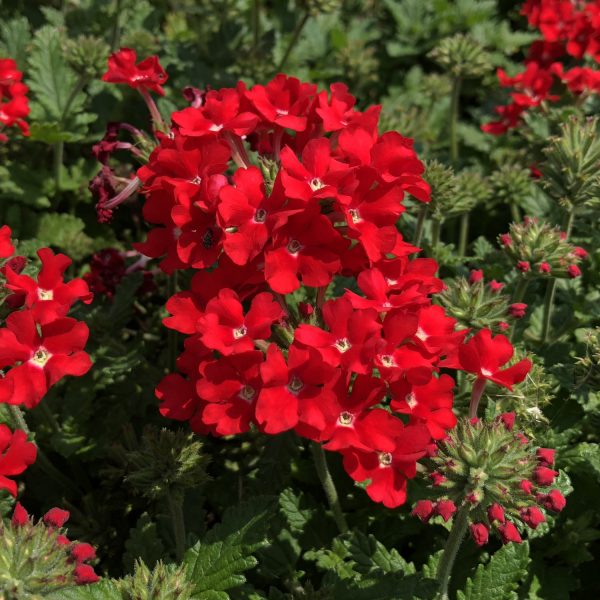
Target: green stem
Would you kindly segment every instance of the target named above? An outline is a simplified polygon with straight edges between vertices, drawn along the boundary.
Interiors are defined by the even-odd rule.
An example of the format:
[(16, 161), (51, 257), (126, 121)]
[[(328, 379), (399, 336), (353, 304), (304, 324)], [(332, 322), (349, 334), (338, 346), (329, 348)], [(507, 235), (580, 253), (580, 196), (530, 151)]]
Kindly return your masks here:
[(512, 303), (517, 303), (522, 302), (525, 296), (529, 283), (529, 279), (524, 277), (519, 280), (515, 288), (512, 299)]
[(349, 530), (344, 513), (343, 513), (335, 485), (328, 468), (325, 452), (320, 444), (315, 442), (311, 442), (311, 449), (317, 473), (325, 493), (329, 506), (332, 511), (334, 519), (340, 533), (345, 533)]
[(571, 208), (568, 212), (563, 222), (563, 230), (566, 234), (567, 239), (570, 237), (572, 230), (574, 222), (575, 214), (574, 208)]
[(413, 245), (420, 246), (427, 214), (427, 205), (423, 204), (420, 209), (417, 220), (415, 232), (415, 236), (413, 241)]
[(450, 159), (454, 166), (458, 163), (459, 151), (457, 129), (459, 114), (459, 106), (461, 87), (462, 81), (460, 77), (456, 77), (453, 82), (451, 96), (449, 134), (450, 150)]
[(453, 525), (442, 554), (438, 568), (437, 575), (439, 586), (439, 591), (441, 600), (448, 600), (448, 589), (453, 566), (459, 549), (467, 529), (468, 522), (469, 506), (465, 503), (455, 515)]
[(550, 324), (552, 316), (554, 299), (556, 290), (557, 282), (556, 278), (552, 278), (547, 283), (546, 291), (544, 301), (543, 323), (542, 324), (541, 343), (546, 343), (550, 328)]
[(433, 251), (437, 248), (440, 243), (441, 221), (432, 218), (431, 223), (431, 243)]
[(459, 236), (459, 244), (458, 251), (460, 256), (465, 256), (467, 248), (468, 242), (469, 229), (470, 213), (467, 212), (461, 215)]
[(252, 54), (255, 58), (257, 54), (260, 36), (260, 0), (253, 0), (252, 7), (252, 21), (253, 39)]
[(54, 144), (53, 147), (54, 160), (53, 165), (55, 185), (55, 189), (57, 196), (61, 188), (61, 174), (63, 162), (64, 154), (64, 143), (65, 142), (61, 141)]
[(521, 222), (521, 216), (520, 211), (518, 205), (514, 202), (510, 202), (510, 206), (511, 216), (513, 222), (517, 223)]
[(296, 44), (305, 25), (308, 20), (310, 15), (308, 11), (306, 11), (301, 20), (297, 24), (293, 32), (292, 37), (282, 59), (277, 67), (277, 73), (280, 73), (283, 69), (293, 49)]
[(183, 510), (183, 495), (180, 493), (175, 494), (169, 491), (167, 494), (167, 500), (173, 528), (175, 543), (176, 558), (178, 562), (182, 560), (185, 552), (185, 541), (186, 537), (185, 528), (185, 522)]
[(115, 0), (115, 17), (112, 30), (111, 36), (111, 40), (110, 44), (111, 52), (115, 52), (119, 44), (120, 32), (120, 22), (121, 4), (121, 0)]
[[(42, 450), (40, 449), (38, 444), (34, 441), (36, 445), (37, 449), (36, 465), (59, 484), (63, 490), (68, 490), (75, 496), (79, 497), (83, 494), (77, 485), (54, 466)], [(28, 437), (31, 437), (31, 432), (27, 424), (23, 413), (19, 407), (14, 405), (9, 405), (8, 407), (15, 425), (26, 433)]]

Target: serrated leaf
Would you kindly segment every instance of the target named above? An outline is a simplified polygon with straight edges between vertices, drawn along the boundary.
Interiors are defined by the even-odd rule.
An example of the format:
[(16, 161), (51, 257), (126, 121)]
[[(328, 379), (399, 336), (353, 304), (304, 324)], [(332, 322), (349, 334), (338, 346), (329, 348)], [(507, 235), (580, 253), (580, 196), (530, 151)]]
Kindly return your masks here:
[(41, 245), (46, 245), (54, 247), (67, 252), (69, 256), (75, 260), (78, 260), (91, 253), (94, 248), (94, 243), (92, 239), (84, 233), (85, 224), (82, 219), (70, 214), (64, 213), (46, 213), (41, 218), (38, 225), (37, 238)]
[(31, 37), (29, 22), (26, 18), (21, 16), (11, 19), (3, 20), (0, 24), (0, 38), (5, 55), (14, 59), (21, 70), (24, 70), (26, 59), (26, 49), (30, 41)]
[(354, 569), (361, 573), (370, 573), (377, 569), (385, 573), (402, 573), (406, 575), (417, 573), (414, 564), (405, 561), (395, 549), (389, 550), (372, 535), (367, 535), (359, 531), (355, 531), (345, 543), (351, 558), (356, 564)]
[(492, 598), (496, 600), (514, 600), (518, 597), (515, 591), (520, 581), (525, 577), (527, 566), (530, 562), (529, 553), (529, 546), (527, 542), (520, 544), (507, 544), (494, 554), (487, 565), (479, 565), (474, 576), (467, 580), (465, 591), (457, 591), (457, 600), (488, 600)]
[(302, 533), (307, 525), (315, 510), (299, 508), (302, 501), (302, 494), (296, 494), (291, 488), (287, 488), (279, 495), (279, 503), (280, 509), (286, 520), (292, 532)]
[(128, 538), (125, 543), (125, 547), (126, 551), (123, 557), (123, 562), (126, 572), (132, 571), (136, 560), (141, 559), (151, 570), (163, 555), (164, 549), (163, 544), (158, 534), (157, 527), (147, 513), (143, 513), (138, 520), (135, 527), (130, 530)]
[(122, 596), (117, 587), (110, 579), (104, 579), (95, 584), (80, 586), (64, 589), (45, 595), (46, 600), (122, 600)]
[[(209, 592), (221, 592), (244, 583), (245, 579), (243, 572), (257, 565), (257, 560), (252, 554), (268, 543), (266, 537), (270, 524), (270, 516), (274, 502), (272, 498), (258, 497), (225, 511), (222, 523), (210, 530), (204, 539), (187, 552), (184, 562), (190, 579), (195, 584), (194, 593), (205, 594)], [(214, 598), (227, 597), (225, 596), (213, 596)]]

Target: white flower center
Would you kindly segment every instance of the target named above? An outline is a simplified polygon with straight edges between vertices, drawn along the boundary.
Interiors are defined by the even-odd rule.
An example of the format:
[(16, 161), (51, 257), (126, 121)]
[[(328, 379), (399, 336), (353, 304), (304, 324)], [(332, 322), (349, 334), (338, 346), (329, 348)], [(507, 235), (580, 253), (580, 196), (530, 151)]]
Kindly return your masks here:
[(415, 395), (412, 391), (410, 393), (406, 395), (405, 400), (411, 409), (413, 409), (417, 404), (418, 403)]
[(489, 370), (485, 368), (482, 368), (481, 370), (481, 374), (485, 376), (485, 377), (489, 377), (493, 375), (492, 371)]
[(234, 329), (233, 330), (233, 336), (235, 340), (239, 339), (243, 337), (247, 334), (247, 329), (246, 327), (242, 325), (241, 327)]
[(356, 224), (362, 221), (359, 211), (356, 209), (351, 209), (348, 211), (351, 218), (352, 224)]
[(393, 356), (389, 355), (379, 355), (379, 359), (381, 363), (384, 367), (389, 368), (396, 366), (395, 360)]
[(37, 366), (43, 368), (52, 356), (44, 347), (40, 346), (34, 353), (30, 360), (32, 362)]
[(318, 178), (314, 178), (309, 181), (309, 185), (312, 191), (316, 191), (325, 187), (325, 184)]
[(302, 248), (302, 246), (299, 241), (293, 239), (287, 244), (287, 249), (290, 254), (297, 254)]
[(45, 290), (40, 288), (39, 290), (38, 288), (38, 296), (40, 300), (44, 301), (53, 300), (53, 290)]
[(392, 457), (391, 453), (387, 452), (380, 452), (378, 455), (379, 463), (381, 467), (389, 467), (392, 463)]
[(354, 420), (354, 416), (353, 414), (346, 411), (345, 411), (341, 413), (340, 414), (338, 418), (338, 424), (341, 426), (347, 427), (351, 426)]
[(351, 345), (348, 339), (346, 338), (341, 338), (336, 341), (334, 345), (339, 351), (339, 352), (344, 353), (350, 349)]

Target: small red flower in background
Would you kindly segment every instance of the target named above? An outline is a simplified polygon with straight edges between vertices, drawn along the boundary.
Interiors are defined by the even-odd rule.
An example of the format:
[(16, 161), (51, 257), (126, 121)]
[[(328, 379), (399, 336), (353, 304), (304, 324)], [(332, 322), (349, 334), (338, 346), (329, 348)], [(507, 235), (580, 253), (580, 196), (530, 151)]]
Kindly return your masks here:
[(21, 82), (22, 78), (22, 74), (17, 68), (16, 62), (12, 59), (8, 58), (0, 59), (0, 142), (5, 142), (9, 139), (2, 131), (3, 128), (8, 128), (16, 125), (26, 137), (29, 135), (29, 126), (23, 119), (29, 115), (29, 108), (27, 96), (28, 91), (28, 87)]
[(478, 379), (489, 380), (510, 390), (514, 384), (519, 383), (524, 380), (532, 365), (530, 359), (523, 359), (516, 364), (503, 370), (500, 368), (512, 358), (514, 350), (509, 340), (502, 334), (493, 337), (489, 330), (485, 329), (478, 332), (463, 345), (459, 346), (459, 358), (460, 364), (465, 371), (475, 373)]
[(117, 52), (113, 53), (108, 60), (108, 70), (102, 77), (103, 81), (111, 83), (125, 84), (135, 89), (148, 89), (162, 96), (165, 93), (161, 86), (166, 82), (168, 78), (167, 74), (160, 64), (157, 56), (152, 56), (147, 58), (136, 64), (137, 58), (137, 54), (135, 50), (127, 48), (122, 48)]
[(88, 338), (89, 330), (85, 324), (68, 317), (58, 318), (48, 323), (40, 323), (36, 318), (33, 310), (23, 310), (10, 314), (6, 321), (6, 327), (0, 328), (0, 368), (12, 367), (0, 381), (0, 402), (32, 408), (38, 404), (51, 386), (67, 375), (81, 376), (91, 368), (90, 357), (83, 350)]
[(6, 225), (0, 226), (0, 259), (5, 258), (11, 257), (15, 250), (11, 240), (12, 230)]
[(33, 442), (27, 442), (27, 434), (21, 430), (15, 430), (13, 433), (5, 424), (0, 424), (0, 489), (5, 489), (15, 498), (17, 494), (17, 485), (13, 480), (8, 478), (24, 472), (28, 466), (34, 463), (37, 455), (37, 448)]

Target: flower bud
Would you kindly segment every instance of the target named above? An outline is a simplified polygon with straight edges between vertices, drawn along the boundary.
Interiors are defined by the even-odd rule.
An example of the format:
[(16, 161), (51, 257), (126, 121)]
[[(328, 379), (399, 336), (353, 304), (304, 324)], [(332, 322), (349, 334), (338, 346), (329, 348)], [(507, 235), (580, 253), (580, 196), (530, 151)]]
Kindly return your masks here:
[(314, 312), (314, 308), (311, 304), (302, 302), (298, 304), (298, 309), (300, 313), (303, 317), (307, 317), (313, 314)]
[(437, 502), (434, 508), (435, 513), (443, 518), (446, 523), (455, 513), (457, 509), (455, 503), (451, 500), (445, 499)]
[(583, 260), (587, 259), (589, 258), (589, 254), (584, 248), (577, 246), (573, 248), (573, 254), (579, 258)]
[(470, 284), (474, 284), (483, 281), (484, 277), (484, 275), (483, 270), (477, 270), (473, 269), (475, 270), (471, 270), (469, 277), (469, 282)]
[(528, 305), (524, 303), (514, 303), (509, 306), (509, 314), (514, 318), (519, 319), (523, 318), (526, 314), (527, 307)]
[(555, 457), (555, 450), (548, 448), (538, 448), (536, 451), (536, 456), (541, 464), (549, 467), (554, 465)]
[(543, 487), (549, 486), (553, 483), (555, 478), (558, 474), (558, 472), (548, 468), (544, 466), (540, 466), (535, 469), (534, 473), (534, 477), (537, 484)]
[(76, 567), (74, 572), (75, 576), (75, 582), (79, 585), (84, 585), (96, 583), (100, 578), (95, 572), (92, 566), (85, 564), (81, 564)]
[(491, 290), (493, 293), (497, 293), (501, 291), (504, 288), (505, 284), (500, 282), (495, 281), (497, 280), (493, 280), (489, 282), (489, 286)]
[(489, 529), (482, 523), (472, 523), (469, 528), (471, 535), (475, 543), (479, 546), (483, 546), (488, 542), (489, 536)]
[(427, 523), (433, 514), (434, 508), (433, 503), (429, 500), (419, 500), (415, 505), (411, 514), (417, 517), (422, 521)]
[(14, 511), (12, 517), (12, 524), (15, 526), (24, 526), (29, 520), (29, 516), (25, 508), (21, 505), (20, 501), (15, 504)]
[(551, 267), (549, 263), (547, 262), (541, 262), (538, 268), (539, 272), (545, 274), (549, 274), (551, 271)]
[(516, 266), (518, 270), (524, 273), (528, 272), (530, 269), (530, 263), (527, 261), (518, 261)]
[(58, 528), (62, 528), (69, 518), (71, 514), (67, 511), (56, 507), (51, 509), (44, 515), (43, 520), (46, 525)]
[(534, 493), (534, 487), (532, 482), (528, 480), (522, 480), (519, 485), (522, 491), (526, 492), (525, 493), (530, 495)]
[(566, 505), (566, 501), (564, 497), (560, 491), (556, 489), (552, 489), (548, 494), (538, 496), (538, 501), (542, 506), (548, 510), (555, 512), (559, 512), (563, 510)]
[(508, 522), (497, 527), (501, 537), (504, 544), (511, 542), (520, 543), (523, 541), (515, 525), (510, 522)]
[(81, 563), (96, 559), (96, 552), (93, 546), (87, 543), (76, 543), (71, 550), (71, 556), (77, 563)]
[(492, 522), (497, 521), (501, 523), (505, 523), (505, 518), (504, 511), (500, 504), (494, 503), (488, 507), (487, 513), (488, 515), (488, 519)]
[(580, 269), (577, 265), (571, 265), (567, 268), (567, 272), (570, 278), (576, 278), (580, 277), (582, 273)]
[(539, 508), (534, 506), (531, 506), (526, 508), (521, 511), (521, 518), (527, 525), (533, 529), (536, 529), (538, 525), (546, 521), (545, 516)]
[(511, 412), (507, 412), (509, 413), (504, 413), (498, 416), (498, 420), (505, 426), (508, 431), (512, 431), (514, 427), (515, 421), (515, 413)]
[(430, 474), (429, 477), (432, 482), (433, 486), (437, 487), (441, 485), (446, 481), (447, 481), (446, 477), (437, 471)]

